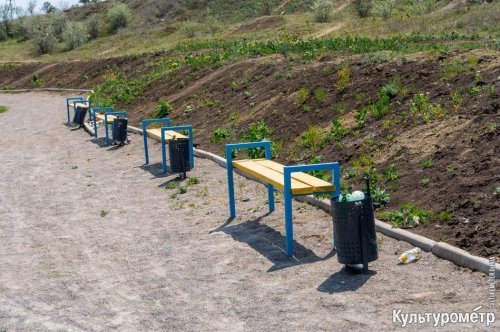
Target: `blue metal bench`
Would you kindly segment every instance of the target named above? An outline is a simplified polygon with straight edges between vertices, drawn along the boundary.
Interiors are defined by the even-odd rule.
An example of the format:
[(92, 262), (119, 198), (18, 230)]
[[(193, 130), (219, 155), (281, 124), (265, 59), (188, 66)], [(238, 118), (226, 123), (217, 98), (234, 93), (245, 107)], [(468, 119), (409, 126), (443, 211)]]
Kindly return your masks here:
[[(167, 159), (166, 146), (169, 140), (178, 139), (189, 139), (189, 158), (191, 169), (194, 168), (194, 158), (193, 135), (193, 131), (192, 126), (171, 126), (171, 120), (168, 118), (163, 118), (161, 119), (150, 119), (142, 120), (142, 125), (144, 145), (145, 155), (145, 164), (149, 164), (148, 136), (161, 142), (162, 146), (162, 166), (163, 172), (168, 173)], [(159, 123), (165, 126), (161, 128), (148, 129), (149, 124)], [(178, 132), (181, 131), (188, 131), (188, 137)]]
[(90, 109), (91, 103), (91, 101), (82, 97), (69, 97), (67, 98), (66, 98), (67, 118), (68, 123), (72, 122), (71, 121), (70, 114), (70, 108), (73, 108), (74, 112), (76, 109), (78, 107), (86, 108), (87, 110)]
[[(284, 166), (271, 160), (271, 142), (265, 141), (259, 142), (232, 144), (226, 145), (226, 152), (230, 217), (234, 218), (236, 214), (233, 173), (235, 168), (256, 178), (267, 184), (268, 194), (269, 211), (271, 212), (275, 210), (274, 199), (274, 188), (278, 189), (283, 192), (284, 196), (286, 244), (286, 256), (293, 256), (294, 252), (293, 243), (293, 231), (292, 200), (294, 196), (307, 195), (317, 193), (332, 193), (334, 197), (340, 195), (340, 166), (338, 162), (307, 165), (289, 166)], [(253, 149), (262, 147), (265, 151), (265, 159), (250, 159), (233, 161), (232, 151), (242, 149)], [(318, 171), (320, 170), (332, 170), (332, 184), (303, 172)]]
[(103, 121), (105, 128), (106, 145), (109, 145), (109, 124), (112, 124), (114, 120), (119, 117), (126, 118), (127, 114), (125, 111), (115, 112), (112, 107), (92, 107), (90, 110), (90, 117), (93, 122), (94, 130), (94, 134), (95, 138), (98, 138), (97, 121)]

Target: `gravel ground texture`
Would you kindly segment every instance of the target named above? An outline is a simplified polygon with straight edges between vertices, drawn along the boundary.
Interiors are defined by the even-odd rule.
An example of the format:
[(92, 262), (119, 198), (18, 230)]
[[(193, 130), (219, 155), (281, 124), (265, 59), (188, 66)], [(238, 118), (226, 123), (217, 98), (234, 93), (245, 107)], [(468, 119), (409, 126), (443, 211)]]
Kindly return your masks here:
[[(393, 309), (404, 313), (469, 312), (481, 305), (479, 312), (492, 312), (488, 300), (488, 276), (460, 268), (427, 252), (418, 263), (402, 266), (397, 264), (398, 254), (412, 246), (378, 234), (379, 259), (371, 264), (369, 274), (356, 274), (339, 264), (331, 248), (332, 224), (330, 215), (303, 203), (294, 203), (295, 258), (287, 258), (284, 254), (283, 208), (279, 195), (275, 213), (267, 214), (265, 187), (239, 176), (235, 177), (238, 218), (228, 221), (226, 170), (211, 161), (199, 159), (188, 180), (178, 183), (174, 177), (161, 174), (159, 143), (150, 144), (151, 165), (144, 166), (142, 136), (132, 135), (132, 143), (121, 148), (105, 147), (102, 139), (95, 140), (82, 130), (72, 130), (63, 124), (66, 118), (64, 95), (45, 93), (0, 94), (0, 104), (8, 107), (7, 112), (0, 114), (0, 331), (131, 331), (140, 330), (230, 331), (401, 330), (401, 322), (393, 322)], [(496, 321), (489, 329), (485, 324), (447, 324), (443, 330), (494, 330), (500, 327)], [(409, 330), (432, 329), (432, 323), (409, 325)]]

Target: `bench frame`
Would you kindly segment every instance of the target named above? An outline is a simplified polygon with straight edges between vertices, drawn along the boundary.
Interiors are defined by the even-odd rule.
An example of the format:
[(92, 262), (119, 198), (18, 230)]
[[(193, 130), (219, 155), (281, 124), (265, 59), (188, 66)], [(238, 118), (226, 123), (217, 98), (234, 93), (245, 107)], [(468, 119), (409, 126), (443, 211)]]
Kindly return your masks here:
[(76, 108), (75, 104), (80, 103), (87, 104), (90, 111), (91, 102), (89, 99), (85, 99), (82, 97), (68, 97), (67, 99), (66, 97), (67, 118), (67, 122), (69, 123), (71, 122), (70, 115), (70, 106), (72, 106), (75, 111), (76, 109)]
[(142, 123), (143, 137), (144, 142), (145, 160), (145, 165), (149, 164), (149, 157), (148, 146), (147, 137), (148, 139), (147, 132), (147, 126), (153, 123), (163, 123), (166, 127), (170, 127), (171, 125), (171, 120), (168, 118), (162, 118), (160, 119), (148, 119), (142, 120), (141, 125)]
[(105, 112), (103, 113), (110, 112), (114, 112), (114, 108), (112, 107), (92, 107), (90, 110), (90, 120), (93, 121), (94, 135), (95, 138), (98, 138), (97, 124), (96, 113)]
[[(283, 193), (284, 197), (285, 219), (285, 247), (287, 256), (293, 256), (294, 252), (293, 233), (293, 217), (292, 200), (294, 196), (303, 196), (296, 194), (292, 194), (292, 186), (291, 181), (293, 172), (304, 172), (324, 170), (332, 170), (332, 183), (335, 187), (335, 190), (331, 192), (334, 197), (340, 195), (340, 167), (339, 162), (327, 163), (307, 165), (289, 166), (284, 166), (283, 170), (284, 182), (284, 186)], [(233, 175), (234, 171), (232, 152), (235, 150), (257, 148), (264, 148), (265, 152), (265, 159), (272, 160), (271, 149), (271, 142), (267, 141), (258, 142), (231, 144), (226, 145), (227, 174), (228, 176), (228, 190), (230, 214), (230, 218), (235, 218), (236, 214), (234, 184), (234, 179)], [(267, 182), (269, 210), (271, 212), (275, 211), (274, 196), (274, 186)]]
[(170, 130), (171, 131), (179, 131), (183, 130), (188, 131), (189, 152), (189, 156), (190, 168), (193, 169), (195, 165), (194, 164), (194, 158), (193, 135), (193, 130), (192, 126), (168, 126), (166, 127), (162, 127), (161, 130), (162, 157), (162, 162), (163, 172), (168, 173), (167, 158), (166, 147), (167, 143), (165, 140), (165, 132)]

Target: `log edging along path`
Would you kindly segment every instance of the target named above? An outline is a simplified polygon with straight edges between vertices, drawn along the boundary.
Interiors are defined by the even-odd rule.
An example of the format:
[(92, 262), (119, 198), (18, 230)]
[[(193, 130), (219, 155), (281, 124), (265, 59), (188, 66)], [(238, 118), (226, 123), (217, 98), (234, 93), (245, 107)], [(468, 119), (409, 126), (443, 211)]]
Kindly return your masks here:
[[(393, 228), (388, 224), (376, 219), (376, 230), (381, 233), (394, 239), (407, 242), (426, 251), (431, 252), (436, 256), (450, 261), (459, 266), (482, 272), (486, 274), (492, 273), (491, 267), (489, 259), (473, 255), (466, 251), (444, 242), (438, 242), (417, 234), (412, 233), (406, 230), (402, 229)], [(298, 196), (294, 200), (305, 202), (323, 210), (328, 213), (331, 213), (331, 205), (329, 200), (322, 200), (309, 196)], [(11, 93), (34, 92), (92, 92), (92, 90), (72, 89), (46, 88), (41, 88), (37, 89), (7, 90), (0, 90), (0, 92)], [(210, 160), (225, 168), (227, 167), (227, 163), (226, 159), (215, 154), (199, 149), (194, 149), (194, 153), (196, 157)], [(142, 129), (128, 125), (128, 132), (143, 135)], [(500, 280), (500, 263), (495, 263), (494, 270), (495, 278)], [(234, 170), (239, 174), (251, 180), (264, 183), (253, 177), (245, 173)], [(85, 124), (86, 131), (93, 136), (93, 128)]]

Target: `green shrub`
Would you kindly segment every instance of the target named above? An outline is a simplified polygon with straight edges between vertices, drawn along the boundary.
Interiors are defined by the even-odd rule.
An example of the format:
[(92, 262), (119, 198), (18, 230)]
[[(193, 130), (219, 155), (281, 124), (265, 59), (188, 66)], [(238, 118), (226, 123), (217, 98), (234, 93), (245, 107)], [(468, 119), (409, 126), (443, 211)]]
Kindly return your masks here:
[(450, 221), (453, 217), (453, 213), (447, 210), (444, 210), (440, 212), (438, 216), (441, 221), (445, 222)]
[(386, 220), (392, 223), (393, 227), (398, 228), (411, 228), (416, 226), (420, 224), (426, 224), (432, 221), (434, 217), (434, 212), (424, 210), (417, 208), (414, 204), (404, 203), (399, 211), (388, 211), (381, 214), (380, 217), (381, 219)]
[[(30, 36), (30, 27), (31, 23), (34, 18), (33, 17), (23, 16), (24, 17), (20, 17), (17, 19), (17, 23), (15, 26), (15, 35), (20, 41), (24, 41), (29, 40)], [(0, 35), (1, 35), (2, 28), (0, 26)], [(2, 40), (2, 37), (0, 36), (0, 40)]]
[(404, 3), (404, 10), (410, 15), (414, 14), (421, 15), (430, 13), (435, 9), (437, 5), (437, 1), (435, 0), (420, 0), (418, 1), (406, 1), (406, 3)]
[(108, 9), (107, 16), (108, 22), (110, 29), (114, 32), (121, 28), (123, 28), (127, 26), (131, 18), (131, 13), (128, 7), (125, 3), (121, 3), (119, 2)]
[(433, 160), (434, 159), (431, 158), (421, 161), (420, 165), (425, 169), (430, 168), (433, 166)]
[(387, 191), (386, 189), (379, 187), (375, 186), (371, 186), (370, 191), (372, 198), (374, 208), (379, 208), (386, 205), (390, 202), (390, 195)]
[(314, 96), (317, 103), (321, 103), (320, 104), (325, 102), (327, 98), (327, 92), (325, 89), (321, 88), (316, 88), (314, 91)]
[(7, 107), (2, 105), (0, 105), (0, 113), (3, 113), (7, 111)]
[(328, 139), (331, 139), (338, 143), (342, 142), (343, 138), (349, 133), (349, 129), (344, 127), (341, 122), (337, 119), (333, 119), (335, 120), (332, 120), (332, 127), (329, 133), (328, 134)]
[(380, 90), (379, 95), (383, 94), (389, 96), (391, 99), (397, 96), (401, 90), (401, 84), (400, 80), (396, 78), (397, 79), (393, 79)]
[(200, 0), (184, 0), (184, 2), (189, 9), (194, 10), (192, 9), (197, 9), (201, 8), (204, 3), (204, 1)]
[(378, 119), (383, 117), (391, 112), (390, 101), (391, 101), (391, 97), (382, 90), (379, 93), (379, 97), (377, 101), (374, 103), (367, 106), (367, 108), (371, 115)]
[(67, 26), (68, 22), (65, 14), (61, 11), (56, 11), (46, 16), (49, 20), (49, 22), (53, 29), (53, 34), (56, 39), (60, 42), (64, 41), (63, 40), (63, 34)]
[(431, 183), (431, 179), (429, 178), (424, 178), (420, 180), (420, 183), (422, 186), (426, 186), (430, 184)]
[(314, 12), (315, 21), (320, 23), (329, 22), (331, 19), (331, 17), (334, 6), (333, 2), (330, 0), (316, 0), (311, 7)]
[(312, 125), (298, 137), (302, 146), (306, 148), (310, 148), (312, 154), (315, 155), (324, 142), (323, 137), (323, 132), (320, 126)]
[(84, 27), (82, 23), (78, 22), (69, 22), (63, 34), (63, 40), (67, 50), (72, 50), (79, 47), (84, 44), (86, 40), (86, 36)]
[[(309, 174), (315, 177), (323, 180), (329, 182), (331, 182), (331, 178), (332, 174), (331, 171), (321, 170), (317, 171), (310, 171), (306, 173)], [(324, 157), (320, 155), (316, 156), (311, 159), (311, 164), (316, 164), (321, 163), (324, 161)], [(324, 197), (324, 194), (316, 194), (315, 197), (320, 197), (320, 198)]]
[(369, 108), (365, 107), (360, 109), (359, 109), (355, 115), (354, 116), (355, 120), (357, 124), (355, 128), (358, 129), (360, 129), (364, 127), (368, 118), (368, 112)]
[(497, 130), (499, 126), (499, 124), (494, 122), (490, 122), (492, 123), (488, 123), (486, 127), (488, 133), (495, 133)]
[(417, 115), (421, 117), (426, 123), (436, 117), (442, 116), (444, 114), (443, 110), (439, 104), (431, 104), (429, 95), (422, 93), (420, 93), (415, 95), (410, 105), (410, 110), (413, 115)]
[(277, 4), (277, 0), (263, 0), (259, 1), (256, 1), (255, 5), (254, 6), (254, 11), (256, 15), (261, 16), (265, 16), (272, 15), (272, 12), (274, 8), (275, 8)]
[(55, 48), (57, 44), (57, 40), (54, 34), (54, 29), (47, 17), (39, 16), (34, 19), (32, 23), (31, 30), (32, 41), (34, 48), (34, 52), (39, 55), (42, 54), (50, 54)]
[(338, 78), (336, 85), (337, 90), (341, 91), (345, 89), (348, 85), (350, 80), (350, 69), (348, 64), (344, 63), (339, 69), (337, 72)]
[(391, 17), (393, 9), (394, 9), (394, 0), (377, 0), (374, 5), (374, 11), (380, 16), (385, 19), (387, 19)]
[(455, 90), (456, 91), (452, 91), (450, 94), (452, 104), (455, 109), (459, 109), (461, 105), (462, 101), (462, 97), (459, 91)]
[(460, 74), (468, 72), (477, 70), (478, 64), (478, 58), (474, 56), (470, 56), (465, 59), (456, 59), (446, 60), (442, 66), (441, 75), (441, 80), (449, 80)]
[(225, 139), (229, 137), (229, 133), (227, 129), (223, 128), (217, 128), (212, 132), (211, 142), (216, 143), (220, 143), (224, 141)]
[(381, 176), (377, 173), (377, 169), (373, 167), (367, 166), (365, 166), (364, 169), (363, 173), (363, 177), (367, 177), (372, 185), (373, 186), (379, 181), (380, 177)]
[(200, 181), (198, 177), (191, 177), (187, 179), (186, 183), (188, 186), (192, 185), (196, 185), (200, 183)]
[(396, 168), (395, 164), (391, 164), (385, 168), (382, 172), (383, 176), (385, 177), (388, 182), (396, 181), (399, 179), (400, 175)]
[(173, 107), (169, 102), (165, 101), (161, 100), (163, 101), (160, 101), (159, 105), (156, 109), (154, 114), (154, 118), (164, 118), (168, 116), (171, 112), (173, 109)]
[[(256, 142), (266, 140), (270, 140), (272, 134), (272, 130), (263, 119), (251, 125), (248, 130), (247, 134), (242, 136), (242, 140), (248, 142)], [(263, 148), (252, 148), (254, 149), (249, 149), (248, 154), (251, 159), (262, 158), (265, 156), (265, 152)]]
[(301, 87), (297, 92), (297, 94), (295, 100), (295, 105), (298, 106), (302, 106), (307, 100), (310, 96), (310, 92), (308, 88), (304, 87)]
[(180, 26), (180, 30), (184, 36), (185, 35), (188, 38), (193, 38), (196, 36), (197, 30), (197, 25), (195, 22), (188, 20), (184, 21), (183, 21)]
[(99, 27), (99, 18), (97, 14), (93, 14), (89, 16), (89, 17), (86, 21), (86, 30), (89, 39), (95, 39), (99, 37), (99, 32), (100, 34)]
[(354, 7), (356, 12), (359, 16), (363, 18), (368, 16), (370, 13), (372, 9), (373, 5), (373, 0), (354, 0)]

